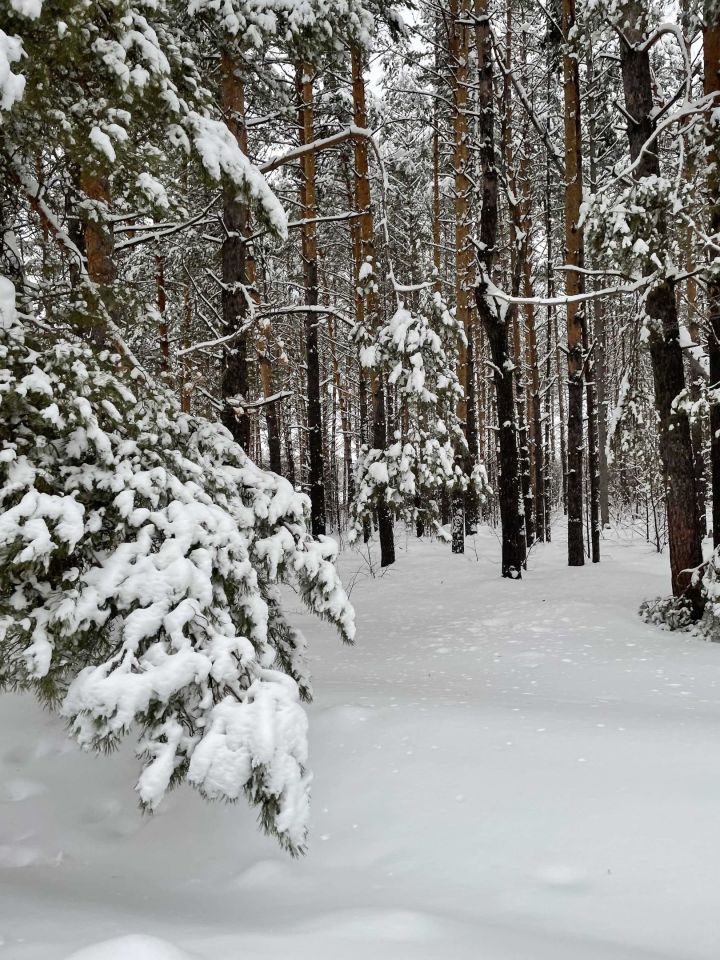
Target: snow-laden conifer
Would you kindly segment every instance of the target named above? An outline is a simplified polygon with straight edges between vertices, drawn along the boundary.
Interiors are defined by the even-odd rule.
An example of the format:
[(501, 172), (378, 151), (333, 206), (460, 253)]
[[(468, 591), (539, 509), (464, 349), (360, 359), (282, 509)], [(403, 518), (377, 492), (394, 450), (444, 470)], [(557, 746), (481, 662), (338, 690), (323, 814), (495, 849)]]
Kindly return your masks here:
[(285, 620), (280, 584), (291, 580), (310, 611), (334, 624), (347, 642), (354, 636), (353, 613), (334, 568), (335, 542), (310, 537), (306, 525), (308, 500), (283, 479), (257, 468), (221, 426), (181, 413), (173, 396), (152, 390), (107, 352), (98, 355), (74, 338), (37, 336), (16, 317), (12, 285), (3, 277), (0, 296), (0, 686), (32, 690), (67, 719), (73, 735), (84, 748), (107, 750), (129, 733), (137, 734), (143, 764), (136, 788), (143, 807), (156, 809), (169, 787), (185, 780), (207, 797), (234, 800), (243, 795), (259, 808), (262, 826), (294, 853), (304, 847), (308, 802), (306, 719), (300, 701), (310, 696), (303, 637)]
[(396, 430), (384, 450), (363, 445), (356, 469), (356, 495), (354, 500), (351, 539), (356, 540), (380, 503), (386, 503), (395, 518), (411, 523), (419, 521), (439, 530), (440, 500), (442, 494), (475, 486), (479, 498), (484, 498), (488, 488), (484, 467), (480, 464), (470, 475), (464, 467), (467, 460), (467, 441), (456, 410), (463, 391), (456, 374), (459, 347), (466, 334), (437, 292), (426, 296), (419, 310), (413, 311), (402, 303), (387, 323), (381, 326), (373, 338), (367, 330), (356, 330), (355, 335), (360, 347), (360, 362), (365, 369), (384, 378), (389, 387), (394, 387), (401, 407), (401, 429)]

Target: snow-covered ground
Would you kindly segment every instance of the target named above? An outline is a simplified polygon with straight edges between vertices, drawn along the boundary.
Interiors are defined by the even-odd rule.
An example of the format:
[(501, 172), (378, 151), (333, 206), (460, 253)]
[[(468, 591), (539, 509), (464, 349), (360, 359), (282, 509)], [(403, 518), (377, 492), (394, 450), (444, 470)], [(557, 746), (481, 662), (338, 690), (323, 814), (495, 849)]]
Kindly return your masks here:
[(342, 571), (358, 613), (358, 644), (349, 649), (297, 609), (298, 619), (312, 640), (316, 701), (311, 710), (313, 829), (310, 852), (302, 861), (291, 861), (255, 830), (253, 814), (244, 806), (210, 806), (189, 790), (176, 791), (152, 819), (137, 813), (132, 785), (137, 767), (130, 748), (109, 759), (82, 755), (65, 737), (62, 727), (25, 697), (0, 696), (0, 960), (95, 960), (492, 960), (716, 960), (720, 955), (720, 816), (720, 646), (645, 626), (635, 613), (641, 600), (667, 591), (667, 561), (642, 542), (606, 541), (602, 565), (568, 570), (562, 541), (534, 550), (529, 575), (521, 584), (500, 581), (497, 538), (485, 530), (462, 558), (441, 544), (408, 542), (395, 568), (375, 580), (356, 553), (343, 555)]

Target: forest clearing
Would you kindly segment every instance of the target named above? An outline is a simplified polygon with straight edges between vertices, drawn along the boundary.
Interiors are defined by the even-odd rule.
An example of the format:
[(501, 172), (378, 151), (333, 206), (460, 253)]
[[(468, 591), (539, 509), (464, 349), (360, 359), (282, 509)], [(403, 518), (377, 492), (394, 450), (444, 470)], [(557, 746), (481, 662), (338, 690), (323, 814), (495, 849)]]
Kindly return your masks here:
[[(638, 589), (663, 589), (666, 565), (642, 540), (608, 540), (604, 563), (564, 578), (564, 541), (540, 548), (520, 601), (512, 583), (499, 582), (492, 533), (477, 536), (478, 556), (448, 557), (442, 544), (409, 542), (397, 567), (375, 580), (354, 554), (340, 558), (345, 580), (361, 569), (351, 596), (364, 629), (355, 647), (345, 650), (327, 627), (315, 629), (312, 662), (316, 704), (310, 708), (311, 763), (314, 771), (310, 853), (294, 862), (256, 832), (250, 810), (206, 805), (187, 787), (173, 793), (157, 817), (142, 817), (127, 787), (136, 763), (130, 749), (108, 759), (82, 755), (28, 697), (0, 699), (4, 838), (0, 853), (3, 951), (19, 960), (62, 960), (91, 943), (97, 946), (77, 958), (160, 960), (228, 960), (239, 957), (358, 960), (370, 950), (378, 960), (457, 958), (560, 960), (711, 960), (720, 948), (713, 883), (719, 832), (713, 812), (720, 776), (714, 757), (720, 724), (720, 664), (715, 646), (643, 625), (635, 612)], [(571, 588), (583, 576), (588, 584), (580, 597)], [(124, 954), (116, 938), (133, 934)]]

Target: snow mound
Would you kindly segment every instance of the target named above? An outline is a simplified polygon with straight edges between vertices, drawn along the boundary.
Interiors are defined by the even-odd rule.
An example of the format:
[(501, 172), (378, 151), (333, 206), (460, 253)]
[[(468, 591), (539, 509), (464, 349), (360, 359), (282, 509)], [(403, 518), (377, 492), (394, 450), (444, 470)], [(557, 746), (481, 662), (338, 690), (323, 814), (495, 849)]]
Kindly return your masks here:
[(181, 951), (170, 943), (155, 937), (142, 935), (130, 935), (110, 940), (106, 940), (82, 949), (72, 954), (67, 960), (190, 960), (190, 956), (186, 953)]

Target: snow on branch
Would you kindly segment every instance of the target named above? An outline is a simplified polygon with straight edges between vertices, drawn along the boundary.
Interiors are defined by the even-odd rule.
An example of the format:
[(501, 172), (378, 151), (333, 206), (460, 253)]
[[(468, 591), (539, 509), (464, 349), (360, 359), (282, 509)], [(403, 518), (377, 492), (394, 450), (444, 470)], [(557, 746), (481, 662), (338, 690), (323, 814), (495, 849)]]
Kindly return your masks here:
[(268, 161), (261, 165), (258, 169), (264, 174), (269, 173), (309, 153), (315, 153), (330, 149), (351, 139), (361, 138), (373, 141), (372, 132), (351, 124), (347, 129), (327, 137), (315, 140), (308, 144), (302, 145)]
[(174, 396), (136, 384), (132, 392), (107, 353), (98, 355), (76, 339), (35, 340), (16, 321), (12, 283), (0, 284), (0, 353), (5, 371), (0, 417), (4, 425), (0, 466), (0, 687), (32, 690), (67, 719), (72, 735), (87, 750), (107, 750), (135, 732), (142, 765), (136, 788), (142, 807), (155, 811), (170, 788), (185, 780), (210, 799), (236, 800), (243, 795), (260, 810), (260, 824), (294, 854), (304, 849), (308, 814), (307, 720), (300, 701), (311, 696), (302, 635), (286, 620), (277, 584), (291, 580), (310, 611), (334, 624), (348, 643), (354, 636), (354, 614), (334, 568), (337, 546), (328, 538), (314, 539), (308, 532), (309, 501), (287, 481), (254, 465), (222, 426), (182, 413)]

